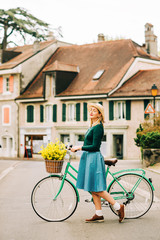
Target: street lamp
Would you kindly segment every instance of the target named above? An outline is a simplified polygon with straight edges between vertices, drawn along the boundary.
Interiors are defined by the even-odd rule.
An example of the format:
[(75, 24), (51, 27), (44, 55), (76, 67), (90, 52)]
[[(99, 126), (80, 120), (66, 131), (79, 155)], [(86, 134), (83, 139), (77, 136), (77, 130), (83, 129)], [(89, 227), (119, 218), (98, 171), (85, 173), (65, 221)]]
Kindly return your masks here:
[[(153, 103), (154, 105), (153, 104), (154, 110), (155, 111), (155, 98), (157, 95), (158, 89), (156, 85), (154, 83), (151, 89), (151, 93), (153, 97), (154, 101)], [(154, 124), (155, 122), (155, 112), (154, 113)]]
[(157, 95), (158, 88), (157, 87), (154, 83), (151, 89), (151, 92), (154, 99), (154, 110), (155, 108), (155, 98)]

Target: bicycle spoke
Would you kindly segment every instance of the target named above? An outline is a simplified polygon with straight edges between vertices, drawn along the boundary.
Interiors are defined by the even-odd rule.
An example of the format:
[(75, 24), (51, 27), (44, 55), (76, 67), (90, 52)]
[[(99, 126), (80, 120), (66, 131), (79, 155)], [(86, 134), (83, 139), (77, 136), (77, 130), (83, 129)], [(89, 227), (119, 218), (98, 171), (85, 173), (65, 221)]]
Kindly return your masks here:
[(63, 187), (58, 196), (56, 195), (59, 191), (62, 181), (61, 177), (56, 176), (53, 176), (42, 179), (34, 188), (31, 197), (32, 206), (37, 215), (39, 216), (43, 219), (47, 221), (62, 221), (66, 219), (72, 215), (75, 210), (76, 209), (78, 200), (77, 199), (77, 195), (75, 190), (73, 186), (66, 180), (65, 179)]
[[(126, 218), (137, 218), (145, 214), (150, 208), (152, 204), (153, 200), (153, 191), (151, 186), (147, 181), (137, 174), (133, 173), (134, 174), (125, 174), (121, 176), (117, 179), (118, 181), (128, 193), (127, 195), (122, 189), (122, 188), (115, 180), (110, 187), (109, 192), (120, 204), (125, 204), (125, 214)], [(118, 214), (114, 210), (112, 206), (110, 206), (112, 211), (116, 214)]]

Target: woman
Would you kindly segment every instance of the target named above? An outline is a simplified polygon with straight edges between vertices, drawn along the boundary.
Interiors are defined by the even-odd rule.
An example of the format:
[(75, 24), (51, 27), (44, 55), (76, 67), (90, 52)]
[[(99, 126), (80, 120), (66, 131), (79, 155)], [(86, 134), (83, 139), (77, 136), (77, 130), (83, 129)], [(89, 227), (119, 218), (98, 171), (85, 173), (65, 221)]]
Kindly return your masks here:
[(104, 109), (102, 105), (97, 103), (91, 103), (93, 104), (88, 104), (88, 108), (90, 117), (90, 127), (86, 133), (84, 142), (84, 146), (76, 146), (72, 147), (71, 152), (75, 152), (79, 150), (83, 150), (84, 151), (81, 157), (79, 166), (79, 170), (77, 180), (77, 188), (86, 190), (91, 192), (95, 206), (96, 211), (94, 216), (90, 219), (86, 219), (86, 222), (103, 222), (104, 220), (101, 205), (101, 198), (105, 199), (111, 204), (112, 204), (115, 209), (118, 213), (119, 218), (119, 222), (122, 222), (124, 218), (124, 206), (122, 203), (121, 205), (112, 198), (112, 197), (106, 190), (105, 166), (103, 157), (100, 151), (100, 147), (103, 135), (104, 135), (103, 122), (104, 124)]

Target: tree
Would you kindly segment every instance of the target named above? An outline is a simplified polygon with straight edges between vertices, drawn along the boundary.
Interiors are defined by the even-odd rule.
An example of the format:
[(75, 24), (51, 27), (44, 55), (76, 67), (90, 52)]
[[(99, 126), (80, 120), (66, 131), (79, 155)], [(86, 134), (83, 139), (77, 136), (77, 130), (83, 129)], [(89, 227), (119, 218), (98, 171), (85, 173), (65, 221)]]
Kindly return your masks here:
[(46, 40), (46, 38), (50, 30), (50, 27), (48, 23), (46, 23), (30, 14), (26, 9), (20, 8), (18, 6), (18, 8), (6, 10), (0, 9), (0, 30), (3, 30), (3, 35), (2, 40), (0, 44), (0, 48), (4, 51), (7, 47), (8, 43), (12, 42), (14, 43), (16, 42), (10, 41), (9, 42), (9, 38), (13, 33), (17, 33), (23, 38), (24, 42), (25, 45), (26, 41), (26, 35), (30, 35), (37, 40), (43, 41), (41, 40)]

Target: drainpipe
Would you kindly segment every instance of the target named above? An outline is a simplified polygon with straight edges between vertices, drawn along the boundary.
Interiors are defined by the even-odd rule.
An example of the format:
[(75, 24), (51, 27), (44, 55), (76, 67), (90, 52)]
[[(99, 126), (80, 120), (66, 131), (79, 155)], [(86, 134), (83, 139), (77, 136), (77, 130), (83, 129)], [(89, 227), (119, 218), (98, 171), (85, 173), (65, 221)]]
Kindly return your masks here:
[(17, 141), (17, 146), (18, 144), (17, 150), (17, 154), (18, 152), (17, 156), (20, 157), (19, 149), (20, 151), (19, 144), (20, 143), (19, 136), (19, 105), (14, 98), (14, 101), (17, 106), (17, 136), (18, 134)]

